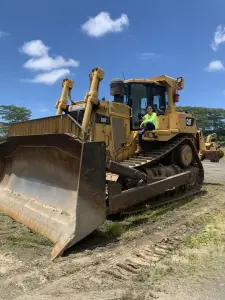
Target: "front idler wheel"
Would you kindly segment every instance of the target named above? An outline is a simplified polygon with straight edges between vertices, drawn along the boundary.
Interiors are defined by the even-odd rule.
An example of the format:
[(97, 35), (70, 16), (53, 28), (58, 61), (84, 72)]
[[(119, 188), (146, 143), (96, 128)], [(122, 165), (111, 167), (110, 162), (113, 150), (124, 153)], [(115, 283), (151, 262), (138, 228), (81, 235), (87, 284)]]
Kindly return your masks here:
[(190, 145), (184, 144), (186, 145), (180, 145), (175, 153), (175, 158), (177, 162), (178, 165), (183, 168), (188, 168), (191, 164), (193, 160), (193, 154), (192, 149)]

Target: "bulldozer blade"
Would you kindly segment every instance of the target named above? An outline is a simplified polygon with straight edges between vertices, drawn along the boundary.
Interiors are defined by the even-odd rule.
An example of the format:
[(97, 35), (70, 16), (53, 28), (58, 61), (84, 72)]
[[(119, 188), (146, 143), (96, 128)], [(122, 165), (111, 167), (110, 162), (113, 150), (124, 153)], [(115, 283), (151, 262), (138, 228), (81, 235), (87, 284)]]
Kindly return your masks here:
[(219, 161), (224, 155), (223, 151), (219, 150), (206, 150), (205, 153), (205, 157), (203, 157), (207, 160), (210, 160), (212, 162), (219, 162)]
[(50, 135), (12, 137), (6, 142), (0, 145), (0, 164), (1, 168), (0, 199), (0, 210), (12, 218), (53, 241), (55, 245), (52, 251), (52, 259), (62, 255), (63, 252), (98, 228), (106, 219), (105, 185), (106, 167), (106, 154), (105, 143), (99, 142), (83, 143), (72, 136), (65, 134), (54, 134)]

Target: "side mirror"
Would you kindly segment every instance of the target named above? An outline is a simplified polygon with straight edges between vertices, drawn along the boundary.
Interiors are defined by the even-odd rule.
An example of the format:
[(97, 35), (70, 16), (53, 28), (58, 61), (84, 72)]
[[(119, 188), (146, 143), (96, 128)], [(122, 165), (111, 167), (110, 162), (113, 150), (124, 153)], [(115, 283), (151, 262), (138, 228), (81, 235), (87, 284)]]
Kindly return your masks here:
[(184, 87), (184, 78), (182, 77), (178, 77), (176, 81), (176, 89), (178, 90), (182, 90)]

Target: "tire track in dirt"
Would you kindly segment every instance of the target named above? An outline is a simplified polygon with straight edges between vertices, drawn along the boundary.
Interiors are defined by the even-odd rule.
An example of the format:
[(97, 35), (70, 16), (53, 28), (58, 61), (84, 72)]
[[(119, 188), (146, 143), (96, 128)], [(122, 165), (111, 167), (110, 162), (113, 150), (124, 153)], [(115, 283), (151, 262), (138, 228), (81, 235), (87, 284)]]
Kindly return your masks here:
[[(85, 266), (85, 270), (81, 270), (72, 274), (72, 273), (66, 276), (54, 276), (53, 282), (48, 282), (47, 285), (43, 284), (42, 290), (37, 290), (35, 294), (32, 293), (32, 298), (37, 299), (37, 293), (41, 292), (40, 299), (45, 299), (46, 296), (56, 296), (52, 299), (58, 299), (57, 297), (63, 297), (59, 298), (64, 300), (62, 290), (69, 292), (73, 290), (76, 295), (73, 299), (109, 299), (109, 290), (113, 287), (117, 296), (117, 298), (112, 297), (112, 299), (123, 299), (120, 297), (123, 285), (126, 284), (136, 276), (140, 276), (144, 268), (155, 267), (162, 259), (171, 254), (178, 243), (176, 239), (171, 239), (167, 238), (155, 244), (150, 243), (136, 250), (131, 249), (131, 253), (126, 252), (129, 257), (123, 261), (119, 256), (114, 259), (110, 256), (105, 260), (96, 265), (93, 256), (93, 262)], [(51, 271), (55, 274), (57, 274), (56, 269), (59, 270), (63, 263), (62, 262)], [(14, 299), (29, 299), (31, 296), (28, 292), (27, 297), (22, 296)], [(42, 275), (46, 275), (47, 269), (42, 270)], [(70, 265), (74, 265), (75, 259), (70, 261)], [(93, 292), (96, 296), (89, 297)], [(36, 277), (32, 277), (33, 281), (37, 279)], [(104, 258), (104, 253), (101, 257)], [(88, 295), (84, 293), (86, 291)]]
[[(158, 263), (169, 257), (177, 247), (184, 234), (186, 234), (187, 228), (182, 226), (185, 220), (183, 220), (173, 225), (172, 225), (162, 233), (156, 233), (149, 236), (149, 239), (144, 239), (140, 246), (130, 242), (129, 245), (124, 245), (112, 255), (108, 253), (104, 253), (99, 254), (100, 262), (96, 264), (96, 257), (94, 253), (90, 257), (89, 265), (84, 264), (82, 269), (72, 274), (60, 277), (57, 276), (41, 288), (36, 291), (31, 297), (35, 299), (40, 295), (39, 299), (43, 299), (47, 295), (53, 297), (48, 299), (67, 299), (68, 293), (72, 292), (76, 294), (73, 299), (123, 299), (123, 288), (128, 286), (136, 276), (137, 279), (141, 275), (144, 269), (150, 270), (156, 267)], [(74, 258), (66, 262), (67, 265), (73, 266), (76, 261), (79, 265), (79, 258)], [(112, 288), (113, 286), (116, 296), (110, 298), (108, 293)], [(60, 262), (52, 271), (56, 275), (56, 268), (60, 269), (64, 262)], [(30, 295), (27, 297), (14, 298), (20, 300), (29, 299)], [(157, 242), (153, 243), (154, 238)], [(93, 293), (95, 294), (91, 297), (90, 297)], [(67, 293), (65, 295), (63, 291)]]
[[(151, 232), (141, 237), (136, 236), (133, 241), (122, 241), (120, 245), (115, 245), (111, 248), (101, 248), (101, 250), (95, 249), (86, 254), (86, 252), (74, 254), (61, 258), (55, 262), (51, 262), (45, 253), (43, 257), (36, 255), (32, 261), (29, 254), (27, 261), (21, 260), (10, 254), (6, 254), (0, 250), (0, 257), (8, 257), (9, 261), (5, 260), (4, 271), (0, 276), (0, 292), (2, 299), (68, 299), (71, 292), (71, 299), (119, 299), (110, 294), (112, 287), (120, 294), (123, 289), (135, 278), (140, 277), (144, 269), (152, 269), (165, 259), (169, 257), (180, 243), (179, 239), (174, 237), (182, 238), (187, 232), (187, 234), (193, 229), (185, 227), (185, 216), (187, 213), (186, 208), (181, 206), (178, 210), (169, 214), (168, 220), (164, 220), (145, 226), (150, 226)], [(220, 164), (205, 163), (206, 175), (206, 182), (211, 182), (218, 175), (218, 182), (225, 183), (225, 161)], [(189, 208), (191, 214), (191, 208), (194, 213), (204, 214), (213, 208), (217, 200), (211, 202), (213, 195), (212, 193), (209, 199), (206, 197), (195, 203), (195, 207)], [(39, 250), (41, 255), (49, 250), (50, 254), (50, 247), (43, 249), (40, 246)], [(7, 235), (7, 226), (1, 228), (3, 235)], [(18, 225), (14, 225), (14, 229), (8, 232), (19, 229)]]
[(153, 245), (146, 246), (140, 248), (136, 251), (128, 258), (127, 258), (122, 262), (115, 262), (113, 266), (109, 268), (102, 270), (102, 272), (112, 277), (116, 280), (128, 280), (132, 279), (132, 277), (140, 275), (142, 272), (143, 268), (148, 267), (153, 267), (159, 262), (167, 256), (175, 249), (177, 242), (174, 240), (167, 239)]
[[(52, 290), (64, 289), (72, 289), (77, 291), (81, 291), (90, 288), (91, 290), (107, 288), (112, 284), (116, 285), (121, 284), (121, 280), (127, 281), (131, 280), (133, 276), (137, 276), (141, 274), (143, 267), (153, 266), (172, 251), (177, 243), (176, 239), (171, 240), (165, 237), (165, 231), (163, 235), (156, 233), (151, 235), (151, 242), (143, 236), (143, 242), (139, 242), (144, 246), (135, 245), (133, 241), (112, 249), (106, 249), (102, 252), (94, 251), (89, 255), (82, 254), (63, 258), (54, 263), (50, 262), (46, 257), (44, 260), (40, 259), (18, 268), (15, 273), (11, 272), (6, 273), (7, 279), (4, 278), (0, 279), (0, 287), (3, 282), (5, 287), (2, 293), (3, 299), (13, 299), (17, 295), (28, 294), (41, 287), (42, 292)], [(160, 240), (156, 244), (152, 243), (153, 240)], [(169, 230), (175, 230), (170, 227)], [(107, 272), (110, 268), (111, 272)]]
[[(107, 269), (101, 271), (115, 280), (123, 281), (121, 280), (129, 280), (130, 278), (141, 274), (143, 268), (148, 267), (153, 267), (159, 262), (172, 253), (179, 243), (177, 240), (172, 239), (168, 238), (164, 238), (159, 242), (153, 245), (149, 245), (144, 247), (140, 247), (130, 258), (125, 258), (123, 262), (116, 262), (112, 265), (108, 266)], [(205, 183), (208, 184), (212, 183), (221, 184), (225, 184), (225, 161), (221, 160), (219, 164), (217, 163), (212, 163), (208, 161), (204, 161), (203, 164), (205, 171)], [(204, 215), (205, 211), (203, 207), (202, 212)], [(178, 223), (175, 225), (179, 227)]]

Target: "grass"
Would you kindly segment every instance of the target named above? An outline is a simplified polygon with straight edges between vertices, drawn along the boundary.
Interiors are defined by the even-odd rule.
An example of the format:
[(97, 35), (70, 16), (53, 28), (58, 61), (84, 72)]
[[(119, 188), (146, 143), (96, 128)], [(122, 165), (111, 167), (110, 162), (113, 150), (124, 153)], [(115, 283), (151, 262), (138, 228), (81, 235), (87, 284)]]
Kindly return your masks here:
[(220, 246), (224, 245), (225, 241), (225, 222), (224, 224), (225, 213), (218, 213), (214, 216), (210, 216), (202, 220), (206, 223), (207, 223), (203, 231), (197, 235), (188, 237), (185, 241), (185, 245), (188, 247), (192, 248), (196, 248), (209, 245), (216, 246)]
[[(65, 255), (68, 255), (72, 253), (76, 253), (85, 250), (92, 250), (96, 248), (115, 245), (119, 242), (123, 242), (132, 241), (138, 237), (139, 238), (152, 233), (152, 230), (158, 226), (161, 221), (165, 221), (163, 225), (169, 224), (170, 220), (170, 215), (176, 208), (177, 212), (185, 204), (188, 210), (188, 205), (195, 205), (196, 203), (192, 201), (197, 197), (192, 196), (181, 200), (166, 204), (162, 205), (157, 208), (147, 209), (141, 212), (128, 215), (114, 217), (110, 220), (106, 220), (103, 225), (102, 225), (96, 230), (77, 244), (66, 251)], [(207, 191), (203, 191), (199, 196), (200, 197)]]
[(8, 249), (13, 250), (14, 248), (15, 252), (21, 253), (20, 252), (20, 250), (27, 249), (38, 249), (43, 247), (46, 248), (46, 246), (52, 246), (52, 242), (37, 232), (32, 231), (25, 226), (22, 225), (18, 222), (4, 214), (1, 210), (0, 212), (1, 220), (1, 230), (0, 248), (2, 247), (6, 252), (7, 250)]
[(24, 231), (20, 230), (22, 231), (17, 232), (13, 235), (9, 236), (9, 241), (7, 242), (13, 246), (18, 245), (16, 246), (27, 247), (31, 247), (35, 244), (46, 246), (52, 246), (52, 242), (47, 239), (40, 234), (36, 232)]
[[(225, 149), (224, 144), (222, 148), (221, 146), (221, 150), (225, 153)], [(224, 155), (222, 159), (225, 159), (225, 155)]]
[(124, 224), (121, 223), (116, 221), (109, 221), (107, 220), (103, 225), (100, 230), (100, 231), (102, 234), (103, 235), (109, 239), (111, 239), (113, 237), (120, 237), (124, 230)]
[(219, 211), (204, 215), (200, 218), (190, 218), (189, 222), (193, 224), (199, 223), (202, 226), (198, 233), (193, 234), (185, 238), (178, 248), (154, 266), (153, 268), (149, 267), (143, 270), (142, 274), (138, 275), (140, 278), (134, 278), (130, 290), (124, 292), (124, 299), (129, 299), (133, 300), (140, 299), (146, 299), (145, 297), (152, 291), (157, 291), (157, 285), (163, 293), (163, 282), (176, 281), (179, 286), (179, 280), (191, 279), (198, 280), (207, 273), (211, 276), (210, 272), (217, 268), (215, 262), (224, 261), (225, 245), (225, 212)]
[[(186, 275), (188, 276), (201, 273), (211, 262), (217, 259), (217, 257), (224, 256), (225, 250), (225, 225), (224, 220), (225, 216), (225, 212), (215, 212), (199, 219), (198, 218), (198, 223), (202, 225), (202, 229), (199, 233), (188, 236), (184, 239), (182, 244), (180, 245), (179, 249), (175, 250), (172, 257), (166, 258), (166, 260), (156, 268), (155, 277), (156, 280), (168, 275), (178, 276), (183, 277)], [(196, 219), (193, 220), (195, 223)]]
[[(107, 245), (110, 241), (110, 243), (116, 242), (120, 240), (127, 241), (131, 241), (138, 237), (142, 237), (151, 233), (154, 226), (157, 226), (158, 222), (165, 220), (169, 222), (168, 214), (173, 212), (176, 209), (178, 209), (184, 205), (187, 205), (187, 209), (189, 205), (194, 205), (193, 200), (197, 197), (191, 196), (184, 199), (170, 203), (162, 205), (157, 208), (147, 209), (141, 212), (128, 215), (124, 215), (116, 218), (114, 216), (113, 220), (108, 220), (98, 229), (94, 232), (88, 237), (82, 241), (79, 249), (77, 246), (77, 251), (81, 251), (82, 247), (87, 247), (87, 245), (92, 249), (95, 247)], [(199, 197), (207, 192), (205, 187)]]
[[(161, 207), (157, 209), (151, 209), (143, 211), (143, 212), (126, 216), (121, 220), (116, 220), (112, 221), (108, 220), (102, 225), (98, 231), (98, 234), (108, 239), (115, 238), (120, 238), (128, 240), (135, 238), (136, 236), (140, 236), (148, 233), (148, 226), (149, 222), (152, 223), (157, 220), (157, 221), (162, 220), (165, 216), (166, 212), (173, 210), (177, 206), (173, 202), (172, 204), (168, 204)], [(146, 226), (141, 226), (144, 224)]]

